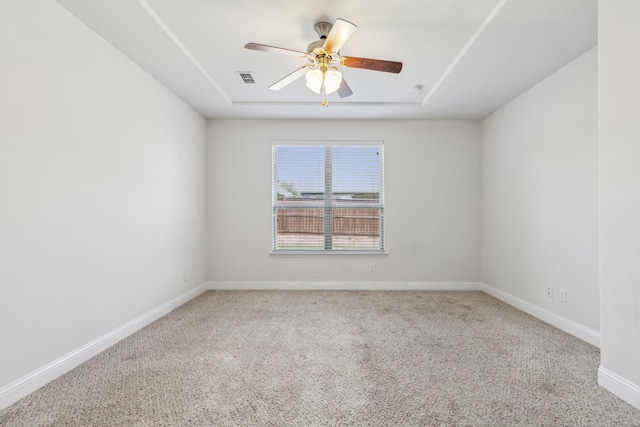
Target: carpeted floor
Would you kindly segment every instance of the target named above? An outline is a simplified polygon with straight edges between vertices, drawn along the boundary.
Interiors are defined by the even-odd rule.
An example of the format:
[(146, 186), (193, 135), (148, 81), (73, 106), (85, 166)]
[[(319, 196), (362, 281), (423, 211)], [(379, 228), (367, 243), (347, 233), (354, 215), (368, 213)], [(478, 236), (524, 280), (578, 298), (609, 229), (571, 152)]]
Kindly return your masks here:
[(495, 426), (640, 426), (640, 412), (597, 385), (598, 349), (480, 292), (399, 291), (208, 291), (0, 413), (0, 426)]

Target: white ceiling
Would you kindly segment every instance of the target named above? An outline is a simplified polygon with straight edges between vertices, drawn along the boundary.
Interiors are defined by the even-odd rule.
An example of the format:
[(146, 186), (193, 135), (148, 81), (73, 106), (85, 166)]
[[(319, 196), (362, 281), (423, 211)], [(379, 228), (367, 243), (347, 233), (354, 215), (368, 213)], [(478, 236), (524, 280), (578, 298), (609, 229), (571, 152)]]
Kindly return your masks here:
[[(456, 118), (475, 119), (482, 118), (597, 44), (597, 0), (336, 0), (314, 1), (285, 0), (55, 0), (208, 118)], [(309, 62), (304, 59), (244, 49), (246, 43), (251, 42), (304, 51), (308, 44), (318, 39), (313, 27), (319, 21), (334, 22), (337, 17), (357, 24), (358, 28), (341, 50), (341, 55), (398, 61), (404, 64), (402, 73), (395, 74), (343, 67), (339, 67), (354, 94), (346, 99), (330, 94), (330, 107), (321, 107), (320, 96), (310, 91), (302, 78), (278, 91), (269, 90), (268, 86)], [(247, 86), (236, 76), (235, 71), (250, 71), (257, 77), (257, 84)], [(422, 91), (410, 91), (413, 86), (422, 86)]]

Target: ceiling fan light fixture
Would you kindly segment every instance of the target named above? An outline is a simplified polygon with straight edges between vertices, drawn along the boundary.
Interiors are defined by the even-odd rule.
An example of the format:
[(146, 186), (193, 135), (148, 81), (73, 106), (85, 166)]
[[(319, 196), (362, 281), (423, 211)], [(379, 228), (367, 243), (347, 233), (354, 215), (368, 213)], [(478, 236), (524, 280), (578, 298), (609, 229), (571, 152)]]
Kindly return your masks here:
[(323, 93), (325, 95), (332, 94), (338, 90), (342, 81), (342, 74), (334, 67), (330, 67), (324, 71), (320, 69), (309, 70), (306, 74), (306, 84), (308, 88), (317, 94)]

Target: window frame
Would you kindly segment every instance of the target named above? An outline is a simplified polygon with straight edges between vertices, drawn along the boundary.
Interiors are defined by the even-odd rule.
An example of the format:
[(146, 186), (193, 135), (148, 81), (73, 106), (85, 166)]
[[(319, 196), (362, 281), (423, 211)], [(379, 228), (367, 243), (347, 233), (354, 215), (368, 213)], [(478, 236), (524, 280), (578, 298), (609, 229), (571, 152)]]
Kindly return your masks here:
[[(384, 182), (385, 176), (384, 163), (384, 142), (380, 140), (273, 140), (271, 145), (272, 157), (272, 176), (271, 181), (272, 203), (271, 255), (280, 256), (334, 256), (338, 255), (359, 256), (386, 256), (385, 225), (385, 198)], [(377, 209), (379, 213), (379, 237), (380, 241), (378, 248), (372, 249), (326, 249), (277, 249), (278, 229), (278, 221), (277, 210), (285, 208), (278, 205), (276, 183), (276, 150), (277, 146), (310, 146), (323, 147), (330, 149), (337, 146), (358, 146), (379, 147), (382, 153), (380, 165), (380, 191), (378, 203), (374, 205), (369, 204), (365, 205), (360, 204), (357, 208), (364, 207)], [(326, 219), (326, 209), (336, 209), (335, 204), (327, 205), (331, 200), (331, 196), (327, 196), (327, 192), (325, 191), (325, 204), (312, 207), (325, 210)], [(325, 190), (327, 185), (331, 185), (331, 182), (327, 183), (325, 166)], [(327, 233), (327, 224), (325, 230), (324, 238), (326, 243)], [(336, 206), (340, 208), (345, 206)]]

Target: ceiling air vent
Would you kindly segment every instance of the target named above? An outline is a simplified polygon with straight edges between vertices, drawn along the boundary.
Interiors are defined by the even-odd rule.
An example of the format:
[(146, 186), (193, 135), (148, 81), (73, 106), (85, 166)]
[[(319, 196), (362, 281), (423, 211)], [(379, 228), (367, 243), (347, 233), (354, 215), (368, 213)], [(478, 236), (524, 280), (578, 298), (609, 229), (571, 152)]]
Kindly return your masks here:
[(235, 73), (243, 84), (249, 84), (247, 85), (256, 84), (257, 80), (254, 75), (253, 72), (249, 71), (236, 71)]

